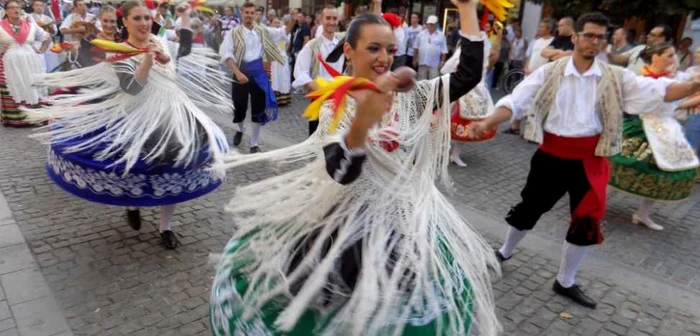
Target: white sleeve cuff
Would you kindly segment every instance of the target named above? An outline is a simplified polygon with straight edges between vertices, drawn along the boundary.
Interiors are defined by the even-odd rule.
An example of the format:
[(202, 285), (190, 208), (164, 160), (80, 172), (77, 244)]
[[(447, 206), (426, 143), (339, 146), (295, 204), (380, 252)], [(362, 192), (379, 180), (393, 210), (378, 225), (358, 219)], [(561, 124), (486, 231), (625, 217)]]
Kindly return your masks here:
[(510, 109), (512, 112), (512, 114), (510, 122), (512, 123), (513, 121), (521, 119), (522, 116), (520, 116), (517, 110), (514, 105), (510, 95), (507, 95), (499, 100), (495, 105), (495, 108), (504, 107)]
[(307, 84), (313, 81), (308, 75), (304, 74), (300, 74), (299, 76), (295, 78), (294, 82), (292, 83), (292, 87), (297, 88), (301, 88), (305, 86)]
[(459, 32), (460, 36), (467, 39), (472, 42), (482, 42), (486, 40), (487, 39), (486, 35), (483, 31), (481, 32), (477, 35), (465, 34), (460, 30)]
[(361, 148), (357, 149), (352, 149), (348, 148), (346, 143), (345, 140), (345, 135), (344, 135), (340, 138), (339, 143), (340, 147), (342, 148), (347, 158), (348, 157), (349, 158), (362, 157), (366, 155), (366, 151), (365, 150)]

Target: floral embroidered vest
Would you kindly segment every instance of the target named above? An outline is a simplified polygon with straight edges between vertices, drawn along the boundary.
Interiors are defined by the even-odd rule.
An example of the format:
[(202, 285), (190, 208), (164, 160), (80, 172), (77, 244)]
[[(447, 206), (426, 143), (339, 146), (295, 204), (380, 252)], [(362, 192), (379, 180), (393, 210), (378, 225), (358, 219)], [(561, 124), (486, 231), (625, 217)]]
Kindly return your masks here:
[[(597, 96), (596, 109), (603, 126), (600, 139), (595, 150), (595, 155), (605, 157), (618, 154), (621, 150), (622, 130), (622, 106), (623, 102), (622, 81), (624, 69), (601, 62), (597, 62), (602, 72), (602, 76), (597, 85)], [(544, 124), (555, 100), (565, 73), (566, 65), (571, 57), (565, 57), (555, 62), (546, 70), (545, 81), (536, 95), (532, 105), (527, 115), (527, 122), (524, 137), (528, 140), (542, 144), (544, 133)]]

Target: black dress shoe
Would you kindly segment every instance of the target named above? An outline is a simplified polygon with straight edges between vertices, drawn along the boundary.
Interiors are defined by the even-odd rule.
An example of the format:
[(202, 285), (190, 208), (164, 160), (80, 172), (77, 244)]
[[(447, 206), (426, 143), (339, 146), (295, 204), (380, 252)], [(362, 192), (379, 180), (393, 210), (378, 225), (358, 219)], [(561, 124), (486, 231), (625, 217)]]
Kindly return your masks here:
[(578, 285), (574, 285), (568, 288), (564, 288), (556, 279), (553, 286), (554, 292), (561, 295), (569, 298), (575, 302), (585, 307), (593, 309), (597, 308), (597, 303), (583, 292)]
[(496, 258), (497, 256), (498, 261), (502, 263), (503, 262), (511, 259), (512, 257), (512, 256), (507, 258), (503, 256), (499, 250), (496, 250), (495, 252)]
[(254, 146), (250, 148), (250, 153), (259, 153), (260, 151), (259, 147), (258, 146)]
[(135, 210), (127, 210), (126, 214), (127, 216), (127, 222), (132, 229), (137, 231), (140, 230), (141, 226), (141, 220), (139, 208)]
[(242, 140), (243, 132), (237, 131), (236, 132), (233, 139), (233, 146), (239, 146)]
[(508, 128), (502, 132), (504, 134), (519, 135), (521, 130), (517, 129)]
[(174, 250), (179, 244), (179, 242), (174, 234), (171, 230), (167, 230), (162, 232), (161, 233), (162, 243), (166, 249)]

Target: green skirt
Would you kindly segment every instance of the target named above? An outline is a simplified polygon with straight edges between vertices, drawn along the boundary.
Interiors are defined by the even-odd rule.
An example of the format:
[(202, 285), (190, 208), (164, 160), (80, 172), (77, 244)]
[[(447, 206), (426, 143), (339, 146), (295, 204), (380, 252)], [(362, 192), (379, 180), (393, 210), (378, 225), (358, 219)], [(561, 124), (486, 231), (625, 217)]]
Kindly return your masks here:
[[(274, 322), (283, 310), (283, 301), (276, 303), (268, 303), (254, 317), (244, 320), (241, 315), (243, 310), (241, 298), (248, 290), (256, 290), (250, 287), (245, 269), (251, 260), (240, 259), (232, 261), (232, 255), (240, 249), (244, 249), (248, 239), (244, 238), (239, 240), (232, 239), (226, 246), (218, 267), (211, 294), (210, 317), (211, 334), (216, 336), (243, 335), (271, 335), (307, 336), (324, 334), (325, 327), (332, 316), (332, 312), (323, 314), (315, 310), (308, 310), (302, 315), (294, 329), (288, 332), (281, 332), (275, 328)], [(436, 318), (425, 321), (425, 317), (417, 317), (411, 321), (421, 321), (404, 324), (402, 336), (427, 336), (438, 335)], [(467, 307), (458, 307), (463, 314), (466, 325), (464, 330), (470, 330), (473, 307), (471, 302)], [(468, 296), (472, 294), (470, 285), (465, 280), (465, 288), (463, 295)], [(444, 331), (440, 336), (447, 335)]]
[(623, 131), (623, 141), (621, 153), (609, 158), (611, 169), (611, 176), (608, 184), (615, 188), (643, 198), (662, 201), (678, 201), (687, 198), (691, 195), (694, 186), (697, 169), (691, 169), (674, 172), (662, 171), (655, 163), (652, 149), (647, 140), (641, 119), (631, 119), (624, 122)]

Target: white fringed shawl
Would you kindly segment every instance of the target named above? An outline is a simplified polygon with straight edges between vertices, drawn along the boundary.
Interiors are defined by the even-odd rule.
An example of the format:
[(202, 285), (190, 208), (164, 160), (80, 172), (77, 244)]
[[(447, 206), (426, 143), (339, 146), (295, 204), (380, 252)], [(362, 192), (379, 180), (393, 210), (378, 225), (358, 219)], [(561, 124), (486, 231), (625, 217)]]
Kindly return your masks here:
[[(391, 154), (373, 141), (366, 145), (368, 159), (359, 178), (345, 187), (337, 183), (327, 174), (322, 147), (339, 139), (326, 133), (332, 113), (329, 104), (323, 105), (319, 130), (305, 142), (275, 151), (252, 155), (232, 155), (226, 157), (224, 167), (228, 169), (256, 162), (270, 161), (281, 164), (304, 163), (301, 168), (238, 188), (227, 208), (234, 215), (238, 229), (232, 241), (245, 237), (249, 240), (232, 255), (223, 255), (214, 285), (217, 295), (212, 296), (212, 320), (224, 328), (226, 336), (241, 330), (226, 330), (228, 318), (254, 319), (266, 303), (281, 301), (284, 309), (274, 323), (280, 331), (291, 331), (307, 309), (317, 309), (331, 317), (321, 335), (400, 335), (405, 324), (425, 324), (436, 319), (439, 335), (465, 335), (468, 331), (465, 325), (468, 318), (457, 308), (474, 305), (472, 321), (482, 335), (495, 335), (501, 330), (495, 314), (488, 266), (500, 271), (491, 249), (434, 185), (438, 179), (449, 186), (448, 165), (450, 138), (449, 104), (443, 104), (434, 115), (432, 109), (439, 94), (448, 102), (449, 74), (437, 79), (419, 82), (413, 91), (397, 94), (392, 110), (382, 125), (398, 116), (392, 127), (399, 135), (395, 138), (402, 146)], [(324, 287), (330, 290), (327, 281), (342, 251), (362, 239), (362, 265), (355, 289), (342, 305), (322, 309), (321, 298)], [(250, 281), (247, 292), (240, 297), (227, 270), (245, 260), (250, 260), (250, 265), (244, 269)], [(296, 248), (301, 239), (316, 230), (321, 231), (297, 269), (287, 275)], [(345, 116), (338, 133), (342, 134), (348, 129), (355, 112), (353, 99), (349, 99)], [(337, 235), (324, 258), (320, 252), (325, 241), (337, 229)], [(289, 290), (289, 285), (305, 277), (304, 284), (295, 296)], [(468, 296), (464, 284), (465, 278), (472, 289)], [(375, 129), (369, 135), (376, 139), (380, 130)], [(442, 79), (443, 89), (439, 93), (438, 84)], [(273, 332), (255, 329), (263, 335)], [(241, 308), (244, 312), (234, 311), (231, 306)], [(414, 274), (413, 279), (407, 279), (404, 274)]]
[[(141, 62), (143, 55), (112, 64), (105, 62), (86, 68), (44, 75), (37, 78), (36, 85), (51, 87), (80, 87), (79, 94), (62, 94), (51, 97), (48, 101), (50, 106), (26, 111), (30, 120), (37, 121), (61, 119), (60, 128), (48, 130), (33, 136), (41, 139), (47, 143), (69, 139), (105, 128), (104, 132), (87, 141), (65, 149), (68, 153), (87, 150), (101, 142), (109, 142), (109, 146), (97, 153), (95, 160), (115, 158), (115, 164), (125, 163), (125, 175), (141, 156), (149, 164), (177, 144), (176, 166), (189, 164), (196, 158), (202, 145), (200, 138), (201, 132), (205, 132), (210, 156), (214, 163), (221, 163), (223, 153), (229, 150), (225, 135), (204, 111), (231, 112), (233, 108), (229, 93), (224, 90), (227, 75), (218, 70), (218, 55), (211, 51), (193, 48), (191, 54), (182, 58), (206, 67), (206, 71), (184, 67), (176, 73), (174, 56), (166, 65), (155, 62), (149, 74), (148, 80), (141, 92), (135, 95), (124, 92), (120, 87), (117, 72), (133, 72)], [(165, 40), (157, 39), (164, 46), (163, 51), (170, 53)], [(151, 148), (144, 147), (147, 141), (156, 144)]]

